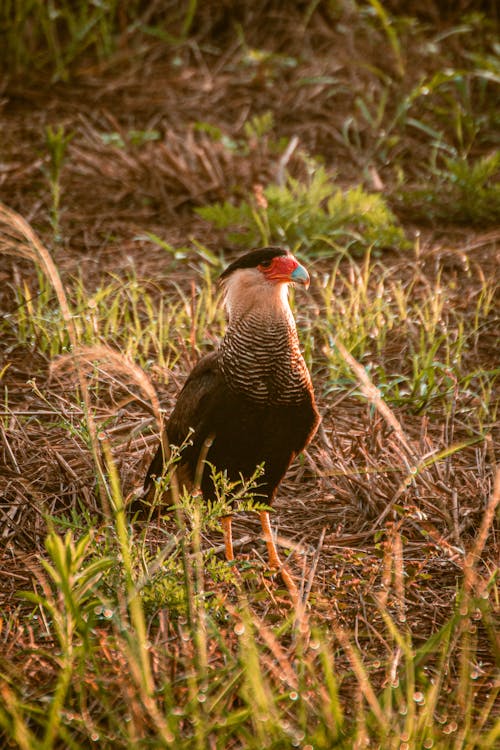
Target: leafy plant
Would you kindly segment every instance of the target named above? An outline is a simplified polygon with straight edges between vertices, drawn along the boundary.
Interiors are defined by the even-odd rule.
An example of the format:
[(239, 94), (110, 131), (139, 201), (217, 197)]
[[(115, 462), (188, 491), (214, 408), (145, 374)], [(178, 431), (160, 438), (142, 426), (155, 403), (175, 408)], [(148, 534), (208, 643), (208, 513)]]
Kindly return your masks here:
[(294, 251), (300, 248), (311, 257), (319, 257), (337, 252), (356, 252), (370, 248), (383, 249), (387, 247), (408, 247), (404, 234), (381, 195), (367, 193), (361, 186), (344, 191), (333, 184), (325, 169), (311, 161), (310, 175), (306, 184), (289, 176), (284, 186), (270, 184), (255, 195), (252, 200), (235, 205), (228, 201), (197, 209), (197, 213), (220, 229), (229, 229), (228, 238), (231, 242), (247, 246), (262, 244), (284, 243)]
[[(55, 682), (48, 709), (43, 722), (43, 747), (53, 747), (61, 729), (63, 708), (67, 700), (75, 670), (84, 663), (96, 617), (96, 610), (102, 600), (96, 595), (95, 590), (102, 576), (112, 565), (112, 558), (102, 558), (92, 561), (87, 560), (92, 537), (88, 532), (76, 542), (69, 531), (63, 539), (53, 532), (46, 537), (45, 544), (50, 559), (39, 560), (49, 579), (40, 576), (41, 593), (21, 592), (23, 598), (37, 605), (49, 620), (51, 630), (59, 642), (60, 652)], [(24, 737), (31, 736), (29, 730), (25, 730)]]

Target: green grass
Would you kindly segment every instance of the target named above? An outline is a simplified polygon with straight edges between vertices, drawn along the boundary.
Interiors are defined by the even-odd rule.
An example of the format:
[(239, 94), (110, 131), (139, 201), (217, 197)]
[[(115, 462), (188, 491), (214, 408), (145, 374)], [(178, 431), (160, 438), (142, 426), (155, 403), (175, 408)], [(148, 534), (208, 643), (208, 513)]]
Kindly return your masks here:
[[(4, 664), (0, 724), (5, 736), (21, 748), (83, 747), (90, 739), (104, 747), (214, 747), (279, 748), (283, 747), (351, 748), (370, 741), (388, 748), (456, 747), (492, 748), (500, 732), (493, 710), (499, 686), (480, 691), (479, 625), (494, 637), (494, 617), (488, 598), (494, 591), (496, 575), (483, 577), (471, 563), (452, 615), (432, 636), (415, 641), (402, 616), (405, 593), (400, 557), (401, 536), (396, 526), (384, 549), (386, 589), (376, 597), (378, 653), (376, 657), (361, 653), (350, 635), (334, 620), (327, 628), (302, 620), (302, 626), (293, 625), (293, 614), (276, 625), (266, 624), (256, 612), (241, 579), (225, 571), (226, 585), (232, 596), (208, 595), (219, 583), (198, 545), (205, 519), (202, 509), (189, 534), (179, 528), (183, 544), (168, 542), (155, 558), (136, 566), (144, 543), (133, 536), (124, 519), (117, 473), (109, 463), (111, 515), (105, 527), (75, 538), (70, 530), (62, 537), (54, 530), (49, 534), (35, 592), (21, 594), (36, 606), (20, 622), (15, 614), (3, 627), (17, 628), (22, 644), (30, 631), (37, 641), (57, 644), (56, 651), (27, 693), (18, 684), (15, 664)], [(152, 616), (144, 582), (153, 587), (170, 586), (171, 605), (182, 590), (184, 612), (164, 604)], [(172, 580), (171, 556), (181, 557), (181, 576)], [(499, 489), (484, 518), (485, 531), (493, 519)], [(449, 690), (452, 664), (458, 669)]]
[(105, 60), (115, 53), (120, 45), (133, 37), (147, 39), (150, 35), (159, 36), (174, 44), (183, 41), (189, 33), (198, 5), (197, 0), (188, 0), (175, 10), (156, 11), (153, 24), (147, 3), (135, 0), (123, 4), (117, 0), (102, 0), (98, 2), (55, 0), (45, 3), (32, 0), (6, 0), (0, 8), (0, 26), (3, 30), (3, 45), (0, 59), (14, 73), (21, 74), (27, 70), (49, 71), (55, 80), (68, 80), (82, 61), (94, 58)]
[[(362, 265), (353, 262), (335, 263), (331, 272), (324, 273), (319, 291), (323, 314), (316, 319), (309, 331), (309, 347), (306, 341), (306, 352), (316, 346), (314, 361), (318, 364), (324, 355), (328, 372), (327, 389), (341, 390), (357, 380), (335, 345), (340, 341), (358, 361), (364, 365), (388, 403), (418, 412), (424, 409), (431, 415), (437, 402), (441, 410), (456, 391), (469, 391), (475, 379), (479, 391), (486, 380), (493, 390), (500, 371), (496, 368), (487, 373), (471, 367), (471, 354), (477, 341), (478, 327), (494, 325), (495, 315), (494, 300), (497, 281), (484, 278), (483, 287), (475, 301), (475, 307), (464, 309), (460, 304), (454, 279), (448, 283), (438, 275), (432, 286), (421, 287), (418, 263), (414, 267), (414, 277), (405, 270), (404, 277), (397, 278), (395, 271), (385, 267), (383, 262), (368, 257)], [(400, 350), (393, 351), (395, 341), (399, 342)]]
[[(209, 266), (201, 274), (199, 290), (194, 295), (177, 287), (175, 301), (158, 298), (161, 291), (157, 283), (139, 279), (133, 273), (126, 279), (109, 276), (109, 281), (96, 289), (88, 291), (81, 279), (75, 279), (68, 283), (68, 291), (76, 335), (81, 345), (91, 346), (106, 344), (118, 350), (145, 368), (155, 367), (157, 373), (165, 376), (186, 348), (195, 353), (208, 346), (207, 331), (214, 335), (222, 326), (222, 316), (217, 304)], [(71, 350), (71, 343), (60, 308), (43, 275), (38, 275), (38, 288), (30, 288), (26, 281), (17, 292), (17, 307), (13, 322), (19, 342), (43, 352), (51, 359)]]
[[(323, 314), (307, 319), (302, 339), (309, 366), (320, 371), (326, 368), (326, 391), (335, 391), (356, 384), (356, 378), (335, 345), (337, 339), (364, 365), (388, 402), (415, 412), (443, 407), (457, 390), (481, 397), (487, 418), (488, 406), (495, 407), (492, 397), (498, 369), (485, 372), (470, 365), (480, 329), (494, 322), (495, 279), (485, 279), (472, 308), (462, 309), (454, 280), (448, 283), (438, 276), (432, 287), (420, 285), (420, 272), (416, 263), (413, 278), (405, 269), (404, 280), (369, 253), (361, 266), (353, 260), (339, 259), (325, 267), (316, 290)], [(68, 285), (74, 329), (81, 346), (110, 346), (147, 370), (154, 368), (155, 377), (167, 380), (169, 371), (187, 350), (196, 354), (210, 349), (223, 329), (223, 320), (209, 265), (200, 273), (196, 293), (188, 294), (179, 287), (168, 299), (158, 298), (159, 288), (132, 275), (124, 279), (116, 278), (89, 293), (79, 278)], [(16, 312), (11, 323), (19, 342), (42, 351), (51, 359), (71, 350), (70, 342), (60, 309), (42, 274), (38, 276), (38, 291), (25, 285), (18, 293)], [(400, 341), (401, 350), (393, 354), (389, 365), (386, 357), (394, 341)], [(307, 248), (301, 253), (307, 259)]]

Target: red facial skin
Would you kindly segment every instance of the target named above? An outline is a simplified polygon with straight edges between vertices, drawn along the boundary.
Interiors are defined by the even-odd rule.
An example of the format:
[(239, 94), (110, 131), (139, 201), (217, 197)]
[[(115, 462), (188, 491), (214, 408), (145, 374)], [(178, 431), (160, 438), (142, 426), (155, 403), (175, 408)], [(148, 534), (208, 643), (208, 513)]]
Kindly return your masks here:
[(295, 282), (303, 284), (307, 288), (309, 285), (309, 279), (307, 273), (304, 268), (304, 275), (295, 279), (291, 276), (295, 270), (301, 267), (297, 260), (291, 255), (276, 256), (271, 262), (269, 266), (260, 264), (258, 268), (269, 281), (291, 283)]

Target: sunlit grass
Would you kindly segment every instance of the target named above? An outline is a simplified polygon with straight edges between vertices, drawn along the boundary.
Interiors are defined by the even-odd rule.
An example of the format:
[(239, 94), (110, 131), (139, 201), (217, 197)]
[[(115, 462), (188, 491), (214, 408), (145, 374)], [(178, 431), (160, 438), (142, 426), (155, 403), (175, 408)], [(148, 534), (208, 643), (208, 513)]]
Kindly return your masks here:
[[(57, 748), (61, 741), (78, 748), (90, 739), (103, 747), (172, 747), (241, 746), (255, 749), (280, 747), (351, 748), (370, 741), (388, 748), (412, 748), (492, 748), (500, 730), (493, 711), (498, 689), (481, 675), (478, 628), (494, 635), (493, 609), (495, 576), (482, 576), (472, 563), (452, 615), (431, 637), (416, 642), (405, 622), (405, 591), (401, 536), (395, 527), (384, 548), (384, 586), (375, 601), (381, 618), (377, 625), (378, 655), (362, 654), (351, 635), (335, 620), (326, 628), (311, 619), (312, 630), (294, 629), (292, 616), (276, 625), (266, 624), (258, 615), (240, 577), (228, 571), (225, 579), (233, 604), (217, 593), (221, 578), (215, 578), (198, 541), (207, 519), (202, 505), (191, 517), (191, 530), (178, 529), (185, 543), (170, 543), (143, 567), (135, 563), (145, 542), (134, 536), (124, 518), (118, 476), (110, 463), (110, 522), (75, 539), (72, 533), (49, 533), (35, 592), (22, 595), (35, 605), (17, 626), (21, 643), (30, 631), (41, 642), (57, 641), (60, 653), (44, 668), (44, 678), (24, 696), (11, 667), (4, 669), (0, 724), (6, 736), (23, 748)], [(183, 591), (183, 607), (180, 611), (165, 605), (164, 588), (169, 586), (174, 602), (177, 587)], [(484, 532), (488, 532), (499, 498), (500, 486), (486, 511)], [(173, 577), (170, 557), (179, 558), (182, 573)], [(156, 586), (161, 604), (153, 611), (149, 597)], [(148, 599), (144, 599), (145, 583), (150, 577)], [(41, 710), (48, 694), (49, 711)]]
[[(486, 278), (470, 309), (464, 309), (454, 280), (447, 282), (439, 275), (434, 282), (423, 283), (417, 263), (413, 267), (413, 278), (406, 270), (404, 280), (382, 262), (369, 257), (361, 264), (353, 262), (334, 263), (331, 271), (320, 274), (318, 288), (322, 310), (307, 335), (320, 347), (328, 372), (327, 389), (343, 389), (356, 379), (336, 346), (337, 339), (365, 366), (386, 400), (399, 406), (403, 405), (416, 412), (437, 402), (443, 407), (453, 394), (469, 395), (474, 384), (478, 387), (477, 396), (488, 382), (492, 387), (499, 374), (497, 370), (482, 372), (473, 367), (473, 353), (481, 329), (486, 325), (493, 325), (493, 302), (496, 286), (495, 280)], [(315, 361), (316, 367), (322, 358), (316, 350)]]
[[(417, 264), (413, 265), (413, 280), (406, 272), (404, 280), (369, 253), (362, 263), (339, 258), (318, 273), (315, 285), (321, 305), (320, 314), (315, 316), (303, 295), (294, 300), (303, 330), (301, 334), (309, 366), (327, 370), (326, 390), (336, 390), (356, 381), (335, 344), (337, 339), (365, 366), (387, 400), (416, 412), (437, 402), (442, 405), (454, 394), (472, 395), (480, 400), (482, 411), (487, 413), (494, 382), (498, 371), (484, 372), (472, 367), (474, 348), (484, 325), (491, 325), (496, 284), (494, 279), (484, 279), (481, 291), (475, 295), (470, 309), (463, 309), (455, 281), (446, 282), (440, 275), (432, 282), (423, 283)], [(131, 275), (123, 279), (110, 277), (110, 282), (88, 292), (80, 279), (69, 287), (75, 332), (82, 347), (105, 344), (118, 350), (132, 361), (164, 378), (175, 363), (187, 353), (195, 356), (213, 347), (223, 330), (224, 321), (212, 275), (206, 267), (200, 272), (196, 288), (186, 289), (177, 286), (167, 293), (151, 283)], [(18, 291), (18, 307), (12, 318), (20, 343), (35, 346), (51, 359), (69, 351), (70, 341), (60, 311), (43, 275), (38, 276), (38, 290), (29, 288), (26, 282)]]
[[(67, 284), (75, 332), (79, 343), (86, 346), (105, 344), (113, 347), (148, 370), (151, 366), (168, 378), (168, 371), (175, 363), (181, 354), (187, 352), (196, 353), (205, 349), (222, 325), (223, 316), (217, 304), (217, 295), (207, 266), (200, 274), (199, 286), (190, 290), (177, 287), (168, 294), (152, 282), (137, 278), (133, 273), (126, 278), (110, 277), (108, 282), (91, 291), (86, 289), (81, 278)], [(38, 275), (38, 288), (25, 282), (17, 291), (17, 309), (11, 320), (20, 343), (36, 347), (51, 359), (69, 351), (71, 344), (57, 301), (43, 275)]]

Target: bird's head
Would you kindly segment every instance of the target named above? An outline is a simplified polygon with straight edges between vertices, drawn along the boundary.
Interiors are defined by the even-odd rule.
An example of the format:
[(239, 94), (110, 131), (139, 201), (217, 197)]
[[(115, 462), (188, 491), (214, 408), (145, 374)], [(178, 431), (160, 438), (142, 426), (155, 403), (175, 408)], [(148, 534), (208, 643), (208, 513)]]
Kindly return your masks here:
[(294, 283), (300, 284), (308, 288), (310, 281), (308, 272), (289, 251), (281, 247), (267, 247), (251, 251), (238, 258), (225, 269), (220, 278), (223, 283), (236, 274), (241, 278), (246, 277), (255, 279), (255, 283), (285, 284)]
[(281, 247), (266, 247), (251, 251), (238, 258), (225, 269), (220, 278), (225, 294), (225, 303), (230, 318), (233, 313), (244, 314), (251, 309), (255, 311), (260, 308), (271, 313), (275, 310), (278, 314), (284, 307), (288, 308), (287, 297), (288, 284), (299, 284), (307, 288), (310, 282), (310, 278), (307, 271), (288, 250)]

